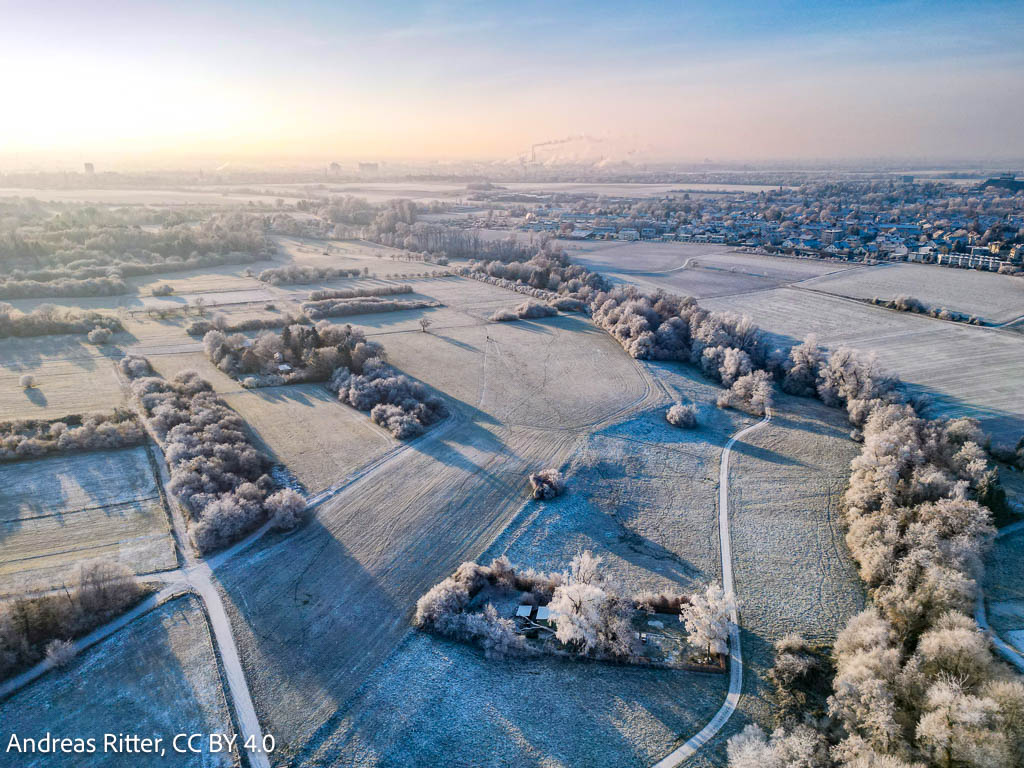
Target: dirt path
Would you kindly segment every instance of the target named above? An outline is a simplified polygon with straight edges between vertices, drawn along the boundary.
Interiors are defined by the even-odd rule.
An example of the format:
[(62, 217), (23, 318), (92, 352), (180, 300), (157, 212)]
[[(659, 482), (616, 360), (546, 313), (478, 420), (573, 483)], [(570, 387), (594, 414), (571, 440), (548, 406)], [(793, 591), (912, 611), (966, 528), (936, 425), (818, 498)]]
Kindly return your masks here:
[[(725, 702), (709, 723), (698, 733), (656, 764), (653, 768), (674, 768), (684, 762), (717, 735), (736, 709), (742, 692), (743, 665), (738, 610), (733, 606), (730, 615), (730, 676), (728, 693)], [(727, 593), (734, 592), (731, 540), (729, 528), (728, 495), (728, 480), (729, 460), (733, 445), (747, 434), (769, 423), (771, 419), (770, 407), (762, 420), (741, 430), (731, 437), (722, 452), (719, 479), (719, 526), (723, 587)]]

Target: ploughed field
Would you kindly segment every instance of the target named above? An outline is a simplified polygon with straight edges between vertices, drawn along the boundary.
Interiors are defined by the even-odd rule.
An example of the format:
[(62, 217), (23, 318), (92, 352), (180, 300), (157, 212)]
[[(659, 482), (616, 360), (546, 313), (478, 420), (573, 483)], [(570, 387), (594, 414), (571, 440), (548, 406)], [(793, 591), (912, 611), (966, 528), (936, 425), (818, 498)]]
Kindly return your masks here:
[(160, 498), (146, 445), (132, 448), (52, 456), (0, 464), (0, 595), (16, 595), (28, 588), (45, 588), (62, 583), (78, 561), (102, 557), (119, 561), (139, 574), (174, 568), (177, 564), (167, 514)]
[(1024, 402), (1019, 395), (1024, 379), (1024, 338), (1012, 332), (950, 323), (907, 313), (894, 312), (817, 293), (790, 288), (783, 288), (749, 295), (707, 300), (703, 305), (711, 309), (735, 311), (749, 315), (763, 329), (775, 335), (781, 343), (794, 343), (809, 333), (816, 334), (821, 345), (831, 348), (846, 346), (876, 355), (884, 368), (898, 374), (913, 389), (931, 396), (930, 415), (975, 417), (997, 442), (1015, 442), (1024, 432)]
[[(126, 765), (159, 768), (170, 765), (198, 768), (228, 768), (235, 765), (228, 752), (211, 753), (205, 740), (200, 754), (175, 754), (169, 741), (176, 733), (235, 733), (206, 618), (198, 598), (183, 596), (164, 604), (79, 655), (65, 668), (55, 670), (0, 704), (0, 718), (7, 738), (10, 733), (38, 738), (49, 732), (56, 737), (96, 738), (97, 754), (8, 754), (5, 764), (25, 768), (79, 767), (85, 765)], [(103, 754), (104, 733), (163, 737), (166, 754)]]
[(918, 299), (930, 307), (944, 308), (977, 316), (990, 323), (1003, 323), (1024, 315), (1024, 280), (1018, 278), (986, 271), (958, 269), (930, 265), (901, 263), (855, 269), (804, 281), (801, 286), (842, 296), (861, 299), (892, 299), (903, 294)]

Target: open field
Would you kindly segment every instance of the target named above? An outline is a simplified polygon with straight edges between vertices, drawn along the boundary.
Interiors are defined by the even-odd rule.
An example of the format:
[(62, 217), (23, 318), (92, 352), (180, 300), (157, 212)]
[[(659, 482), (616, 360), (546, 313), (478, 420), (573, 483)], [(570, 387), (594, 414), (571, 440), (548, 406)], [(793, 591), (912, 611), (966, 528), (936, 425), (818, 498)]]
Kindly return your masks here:
[(832, 348), (847, 346), (869, 353), (876, 352), (883, 367), (898, 374), (915, 391), (924, 392), (933, 397), (928, 415), (957, 416), (964, 415), (978, 418), (995, 440), (1014, 443), (1024, 432), (1024, 402), (1019, 395), (1024, 376), (1024, 338), (1014, 333), (938, 321), (930, 318), (885, 310), (844, 299), (791, 288), (783, 288), (750, 295), (708, 300), (702, 304), (711, 309), (736, 311), (749, 315), (761, 328), (775, 335), (780, 343), (792, 344), (811, 332), (817, 334), (820, 344)]
[(569, 252), (571, 258), (597, 271), (612, 271), (622, 273), (661, 273), (682, 268), (704, 268), (728, 273), (738, 276), (747, 275), (778, 283), (791, 282), (848, 270), (852, 265), (841, 262), (762, 255), (738, 252), (733, 246), (696, 243), (650, 241), (569, 241), (559, 241)]
[(1024, 315), (1024, 280), (990, 272), (949, 268), (922, 264), (887, 264), (865, 269), (859, 269), (807, 280), (801, 285), (818, 290), (853, 298), (869, 299), (874, 298), (891, 299), (902, 294), (919, 299), (930, 307), (943, 308), (975, 315), (989, 322), (1000, 323)]
[(315, 493), (343, 479), (364, 464), (398, 444), (385, 430), (372, 423), (366, 414), (341, 403), (320, 384), (299, 384), (238, 391), (225, 395), (224, 399), (245, 421), (252, 432), (277, 460), (287, 466), (310, 493)]
[[(724, 698), (727, 679), (723, 676), (551, 659), (498, 661), (485, 659), (479, 649), (414, 631), (365, 684), (324, 743), (301, 754), (306, 765), (450, 764), (457, 753), (459, 765), (649, 766), (708, 721)], [(715, 502), (719, 453), (730, 432), (753, 419), (712, 405), (719, 390), (686, 368), (659, 364), (648, 367), (675, 396), (700, 403), (701, 428), (678, 431), (663, 420), (667, 394), (658, 403), (581, 439), (566, 468), (567, 494), (549, 502), (526, 501), (480, 561), (506, 554), (514, 564), (546, 570), (562, 570), (579, 550), (590, 549), (604, 558), (603, 569), (629, 593), (650, 589), (684, 590), (720, 577)]]
[[(112, 410), (123, 402), (123, 395), (115, 372), (112, 347), (98, 347), (87, 343), (84, 334), (0, 340), (0, 413), (3, 419), (49, 419), (71, 414)], [(18, 381), (26, 373), (35, 377), (36, 385), (31, 389), (23, 389)]]
[(864, 598), (856, 567), (847, 550), (839, 514), (839, 502), (849, 474), (850, 462), (859, 452), (859, 445), (849, 439), (849, 426), (842, 410), (830, 408), (817, 401), (779, 394), (771, 422), (735, 446), (731, 465), (730, 500), (737, 593), (740, 597), (744, 628), (771, 642), (790, 632), (799, 632), (813, 642), (830, 642), (849, 617), (863, 608)]
[(15, 594), (25, 586), (47, 586), (60, 582), (78, 561), (100, 557), (116, 559), (140, 574), (176, 567), (176, 561), (167, 515), (160, 498), (145, 445), (134, 448), (47, 457), (0, 465), (0, 594)]
[[(235, 764), (228, 753), (212, 754), (203, 746), (204, 754), (175, 755), (169, 742), (175, 733), (234, 733), (207, 622), (197, 598), (186, 596), (170, 601), (83, 653), (65, 669), (55, 671), (0, 704), (5, 748), (10, 733), (38, 738), (48, 731), (58, 737), (95, 738), (99, 747), (96, 755), (27, 754), (16, 757), (18, 768), (127, 764), (160, 768), (171, 764), (201, 768), (226, 768)], [(102, 755), (103, 733), (123, 733), (163, 737), (168, 756), (134, 754), (121, 763), (116, 755)]]
[(651, 669), (549, 658), (505, 661), (487, 660), (477, 648), (413, 632), (353, 701), (349, 715), (342, 718), (335, 733), (320, 747), (303, 754), (302, 765), (324, 767), (341, 765), (363, 768), (374, 766), (586, 766), (596, 768), (649, 767), (666, 754), (678, 738), (697, 732), (714, 713), (726, 693), (727, 676)]
[[(373, 669), (388, 657), (406, 633), (414, 600), (463, 561), (479, 556), (507, 524), (526, 496), (526, 473), (566, 462), (579, 438), (575, 430), (609, 417), (649, 393), (644, 377), (610, 337), (576, 318), (564, 317), (535, 322), (491, 325), (466, 313), (461, 326), (429, 333), (402, 330), (382, 337), (394, 365), (448, 395), (456, 420), (402, 451), (322, 506), (312, 522), (290, 537), (262, 540), (244, 560), (230, 562), (219, 573), (261, 719), (275, 732), (290, 735), (285, 756), (314, 751), (342, 726), (346, 703)], [(339, 659), (337, 664), (323, 665), (325, 657)], [(460, 281), (476, 292), (472, 281)]]
[(736, 252), (731, 246), (673, 242), (561, 241), (572, 259), (617, 280), (633, 283), (648, 291), (662, 289), (699, 298), (729, 295), (770, 289), (785, 284), (849, 269), (849, 264), (819, 260), (778, 257)]

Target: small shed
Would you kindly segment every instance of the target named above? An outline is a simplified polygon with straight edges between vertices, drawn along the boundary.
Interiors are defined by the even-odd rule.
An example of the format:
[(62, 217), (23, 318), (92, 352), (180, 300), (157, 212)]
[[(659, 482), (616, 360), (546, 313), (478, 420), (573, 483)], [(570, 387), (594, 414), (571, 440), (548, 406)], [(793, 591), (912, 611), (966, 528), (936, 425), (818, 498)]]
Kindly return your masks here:
[(516, 618), (521, 618), (530, 619), (534, 606), (527, 604), (522, 604), (524, 605), (519, 605), (516, 614)]
[(537, 622), (547, 623), (551, 623), (551, 616), (550, 609), (546, 606), (541, 606), (537, 608), (536, 617)]
[(288, 373), (292, 371), (292, 366), (286, 363), (278, 365), (278, 369), (279, 373)]

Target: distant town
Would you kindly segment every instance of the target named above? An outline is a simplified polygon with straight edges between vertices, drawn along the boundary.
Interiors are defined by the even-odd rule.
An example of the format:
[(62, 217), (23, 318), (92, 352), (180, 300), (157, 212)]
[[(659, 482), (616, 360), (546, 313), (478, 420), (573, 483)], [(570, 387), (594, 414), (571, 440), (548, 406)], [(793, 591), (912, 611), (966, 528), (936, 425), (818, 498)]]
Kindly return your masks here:
[[(506, 213), (519, 219), (508, 226), (527, 232), (548, 232), (569, 240), (654, 240), (733, 245), (771, 254), (859, 261), (910, 261), (1012, 273), (1020, 270), (1024, 256), (1024, 181), (1008, 172), (978, 185), (958, 187), (933, 181), (916, 182), (912, 176), (902, 176), (887, 182), (824, 182), (765, 191), (712, 194), (683, 191), (639, 202), (625, 198), (554, 194), (532, 207), (511, 207)], [(524, 195), (503, 195), (500, 186), (475, 194), (493, 201), (539, 202)]]

